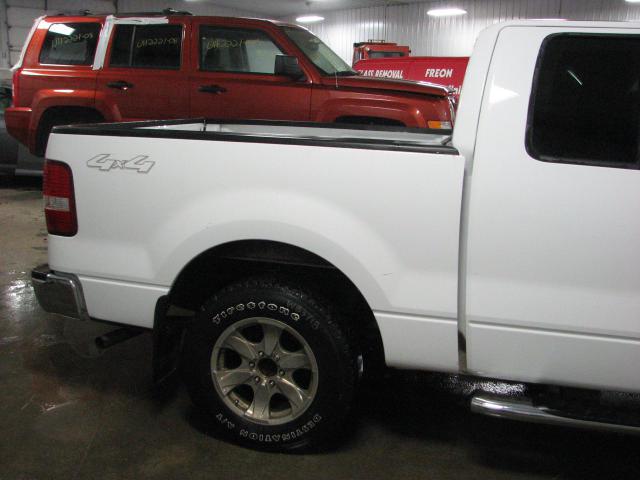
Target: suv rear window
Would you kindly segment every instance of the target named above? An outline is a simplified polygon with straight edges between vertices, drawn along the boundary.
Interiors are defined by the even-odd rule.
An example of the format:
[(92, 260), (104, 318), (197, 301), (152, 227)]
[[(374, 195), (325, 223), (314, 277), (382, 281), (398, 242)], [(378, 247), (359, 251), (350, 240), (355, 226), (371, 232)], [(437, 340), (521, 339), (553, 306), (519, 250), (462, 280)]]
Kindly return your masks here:
[(94, 56), (101, 27), (100, 23), (55, 23), (50, 26), (45, 37), (39, 58), (40, 64), (73, 65), (89, 65), (93, 63)]
[(116, 25), (109, 63), (111, 67), (123, 67), (165, 69), (179, 69), (181, 61), (182, 25)]
[(530, 155), (539, 160), (552, 162), (582, 164), (623, 168), (640, 169), (640, 36), (595, 34), (557, 34), (547, 38), (543, 44), (536, 69), (530, 104), (526, 147)]

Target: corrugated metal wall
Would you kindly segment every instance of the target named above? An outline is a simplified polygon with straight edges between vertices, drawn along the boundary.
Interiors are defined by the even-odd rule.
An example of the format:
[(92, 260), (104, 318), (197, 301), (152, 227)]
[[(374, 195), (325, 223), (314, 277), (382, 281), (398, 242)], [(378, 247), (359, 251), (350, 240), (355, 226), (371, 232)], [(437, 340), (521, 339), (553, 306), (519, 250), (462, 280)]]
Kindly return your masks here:
[[(322, 13), (326, 21), (306, 26), (319, 36), (342, 57), (350, 63), (353, 43), (374, 38), (410, 45), (414, 55), (465, 56), (470, 54), (476, 37), (480, 31), (492, 23), (514, 19), (537, 18), (561, 18), (591, 20), (640, 20), (640, 4), (631, 4), (621, 0), (460, 0), (456, 1), (433, 1), (354, 9)], [(469, 14), (458, 17), (435, 18), (427, 16), (427, 11), (433, 8), (453, 5), (463, 7)], [(295, 23), (295, 16), (283, 19)]]
[(215, 5), (215, 0), (210, 0), (211, 3), (202, 1), (158, 0), (117, 0), (118, 11), (122, 12), (141, 11), (158, 11), (168, 7), (178, 10), (184, 10), (189, 11), (196, 15), (244, 16), (260, 16), (253, 12), (232, 8), (220, 7)]

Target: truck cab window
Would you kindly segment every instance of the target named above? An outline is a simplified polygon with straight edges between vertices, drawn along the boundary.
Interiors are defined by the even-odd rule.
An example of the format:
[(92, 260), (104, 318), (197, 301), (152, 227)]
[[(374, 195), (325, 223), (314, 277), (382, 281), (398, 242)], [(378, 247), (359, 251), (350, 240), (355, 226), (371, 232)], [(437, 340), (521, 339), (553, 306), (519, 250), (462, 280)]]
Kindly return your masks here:
[(201, 26), (200, 31), (200, 69), (207, 71), (240, 72), (263, 74), (273, 74), (276, 56), (284, 53), (269, 37), (266, 33), (258, 30), (253, 30), (233, 28), (222, 28), (210, 26)]
[(543, 44), (536, 68), (529, 111), (527, 134), (527, 150), (534, 158), (544, 161), (593, 165), (623, 168), (640, 168), (639, 155), (640, 115), (640, 36), (618, 35), (561, 34), (549, 37)]
[(179, 69), (181, 59), (182, 25), (117, 25), (115, 31), (112, 43), (110, 59), (110, 67), (119, 67), (150, 68), (159, 69)]
[(93, 63), (94, 56), (101, 27), (100, 23), (55, 23), (50, 26), (45, 37), (39, 58), (40, 64), (73, 65), (89, 65)]

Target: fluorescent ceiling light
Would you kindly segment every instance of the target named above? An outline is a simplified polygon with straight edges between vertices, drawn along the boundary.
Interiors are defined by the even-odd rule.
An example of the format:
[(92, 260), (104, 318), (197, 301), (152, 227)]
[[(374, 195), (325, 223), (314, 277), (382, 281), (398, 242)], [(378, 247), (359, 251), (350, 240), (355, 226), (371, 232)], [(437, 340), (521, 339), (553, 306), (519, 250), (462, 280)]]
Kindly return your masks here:
[(316, 15), (305, 15), (296, 18), (296, 21), (302, 23), (312, 23), (322, 21), (324, 20), (324, 17)]
[(467, 13), (467, 11), (463, 9), (459, 8), (439, 8), (435, 9), (431, 9), (426, 13), (430, 16), (439, 17), (450, 16), (454, 16), (463, 15)]
[(626, 0), (626, 2), (631, 3), (640, 3), (640, 0)]

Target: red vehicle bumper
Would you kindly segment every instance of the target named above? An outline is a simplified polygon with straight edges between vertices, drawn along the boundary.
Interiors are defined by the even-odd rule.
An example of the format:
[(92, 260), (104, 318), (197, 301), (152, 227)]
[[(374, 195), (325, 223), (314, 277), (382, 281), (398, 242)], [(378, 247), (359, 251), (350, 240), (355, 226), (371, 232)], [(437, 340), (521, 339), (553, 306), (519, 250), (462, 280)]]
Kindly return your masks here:
[(29, 127), (31, 119), (32, 109), (27, 107), (10, 107), (5, 110), (5, 120), (7, 131), (22, 144), (27, 145), (29, 137)]

